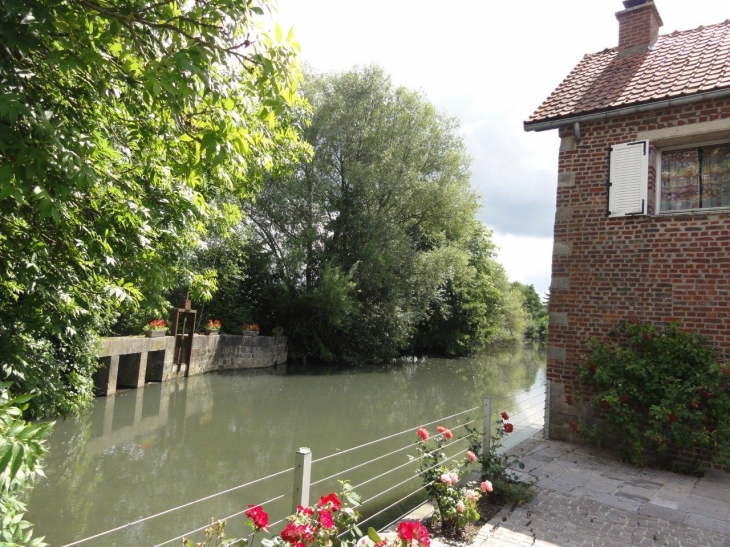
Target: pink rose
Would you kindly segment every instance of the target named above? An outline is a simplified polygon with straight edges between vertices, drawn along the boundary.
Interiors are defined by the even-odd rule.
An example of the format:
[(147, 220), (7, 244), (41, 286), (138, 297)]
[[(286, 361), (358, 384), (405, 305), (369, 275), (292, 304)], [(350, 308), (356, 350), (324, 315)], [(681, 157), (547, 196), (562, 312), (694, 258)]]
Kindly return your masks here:
[(457, 473), (453, 471), (450, 474), (452, 484), (456, 484), (459, 480), (459, 477)]
[(417, 430), (418, 437), (419, 436), (420, 437), (422, 441), (426, 441), (429, 439), (430, 435), (426, 429), (422, 428), (421, 428)]
[(474, 502), (478, 500), (480, 496), (475, 490), (469, 489), (465, 491), (466, 498), (469, 502), (470, 501)]
[(456, 505), (456, 508), (458, 512), (463, 513), (465, 510), (465, 506), (463, 501), (461, 500), (459, 500)]
[(471, 451), (467, 451), (466, 456), (466, 457), (470, 462), (474, 462), (477, 461), (477, 456)]
[(489, 481), (483, 481), (480, 486), (480, 489), (484, 492), (492, 492), (493, 490), (493, 486), (491, 482)]
[(440, 480), (444, 483), (449, 486), (453, 483), (452, 482), (450, 475), (447, 473), (445, 473), (441, 475)]

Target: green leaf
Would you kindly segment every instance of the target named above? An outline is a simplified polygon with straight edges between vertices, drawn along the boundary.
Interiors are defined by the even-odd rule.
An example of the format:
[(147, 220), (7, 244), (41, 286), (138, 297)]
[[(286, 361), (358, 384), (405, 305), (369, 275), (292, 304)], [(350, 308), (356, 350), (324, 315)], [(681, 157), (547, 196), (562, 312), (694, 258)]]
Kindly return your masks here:
[(374, 528), (370, 527), (369, 526), (367, 533), (369, 539), (377, 543), (381, 541), (381, 539), (377, 532)]

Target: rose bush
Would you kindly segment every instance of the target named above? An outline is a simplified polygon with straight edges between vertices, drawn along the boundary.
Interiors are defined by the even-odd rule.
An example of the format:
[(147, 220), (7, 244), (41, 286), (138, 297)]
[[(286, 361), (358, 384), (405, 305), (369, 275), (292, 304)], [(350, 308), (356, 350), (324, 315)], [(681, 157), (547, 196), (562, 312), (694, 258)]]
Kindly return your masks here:
[[(435, 505), (434, 519), (441, 524), (441, 533), (447, 537), (454, 537), (459, 535), (467, 523), (480, 519), (476, 503), (482, 494), (475, 488), (457, 485), (460, 479), (460, 472), (471, 460), (468, 451), (463, 461), (445, 465), (446, 455), (443, 450), (446, 440), (453, 439), (453, 433), (447, 428), (438, 426), (436, 435), (432, 437), (426, 429), (417, 429), (418, 473), (422, 478), (429, 499), (433, 501)], [(429, 447), (429, 439), (433, 445)]]
[[(606, 426), (584, 429), (583, 434), (595, 438), (606, 431), (633, 464), (643, 465), (648, 451), (660, 466), (680, 471), (696, 472), (705, 461), (730, 466), (730, 368), (719, 361), (716, 351), (704, 337), (680, 330), (679, 325), (671, 325), (662, 332), (646, 322), (631, 320), (620, 323), (610, 334), (611, 343), (591, 342), (591, 352), (579, 366), (579, 375), (583, 388), (580, 397), (590, 401)], [(574, 431), (581, 429), (576, 423)]]
[(492, 501), (496, 503), (516, 502), (521, 504), (530, 501), (534, 495), (532, 483), (521, 482), (513, 470), (524, 469), (524, 465), (517, 456), (506, 454), (501, 443), (503, 438), (514, 431), (514, 425), (506, 420), (510, 418), (506, 411), (502, 411), (495, 433), (490, 437), (490, 447), (488, 451), (483, 451), (480, 433), (474, 428), (466, 426), (470, 447), (470, 453), (474, 455), (481, 465), (482, 479), (481, 490), (487, 492), (493, 492)]

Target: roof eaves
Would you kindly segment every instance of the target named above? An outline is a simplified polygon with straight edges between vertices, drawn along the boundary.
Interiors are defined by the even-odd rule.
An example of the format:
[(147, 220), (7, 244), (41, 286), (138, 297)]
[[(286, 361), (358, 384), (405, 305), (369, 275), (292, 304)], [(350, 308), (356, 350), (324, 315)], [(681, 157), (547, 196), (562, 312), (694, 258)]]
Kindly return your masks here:
[(549, 119), (523, 122), (524, 131), (528, 132), (533, 131), (538, 132), (567, 126), (577, 122), (594, 121), (614, 118), (627, 115), (689, 104), (702, 101), (730, 97), (730, 86), (722, 89), (689, 95), (646, 103), (614, 108), (574, 115)]

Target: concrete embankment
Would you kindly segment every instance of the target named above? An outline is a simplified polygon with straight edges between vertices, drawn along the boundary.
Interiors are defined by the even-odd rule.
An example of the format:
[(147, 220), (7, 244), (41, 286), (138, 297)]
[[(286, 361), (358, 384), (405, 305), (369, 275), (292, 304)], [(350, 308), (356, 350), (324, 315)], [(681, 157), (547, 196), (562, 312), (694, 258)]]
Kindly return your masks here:
[(102, 340), (102, 348), (97, 356), (101, 362), (101, 366), (94, 375), (94, 384), (99, 395), (112, 395), (119, 388), (135, 388), (143, 386), (145, 382), (159, 382), (183, 376), (195, 375), (214, 371), (270, 367), (287, 362), (287, 338), (283, 336), (196, 335), (193, 339), (189, 357), (185, 336), (176, 342), (175, 337), (163, 336), (155, 338), (139, 337), (124, 337), (106, 338)]

